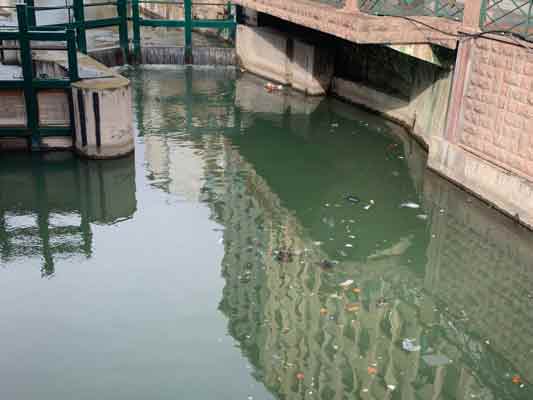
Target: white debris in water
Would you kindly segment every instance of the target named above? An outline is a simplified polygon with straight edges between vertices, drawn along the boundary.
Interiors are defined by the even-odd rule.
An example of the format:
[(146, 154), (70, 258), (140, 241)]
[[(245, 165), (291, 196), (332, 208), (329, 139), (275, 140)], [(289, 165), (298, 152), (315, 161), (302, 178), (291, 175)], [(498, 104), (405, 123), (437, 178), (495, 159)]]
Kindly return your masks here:
[(387, 385), (387, 387), (390, 391), (394, 391), (396, 388), (396, 386), (391, 384)]
[(339, 286), (344, 287), (342, 288), (346, 288), (348, 287), (354, 283), (354, 281), (350, 279), (347, 280), (339, 284)]
[(415, 344), (416, 339), (409, 339), (407, 338), (402, 341), (402, 347), (405, 351), (412, 352), (416, 352), (421, 350), (421, 346)]
[(407, 208), (416, 209), (420, 208), (420, 205), (416, 203), (412, 202), (405, 202), (400, 205), (400, 208)]
[(366, 209), (364, 210), (368, 210), (375, 204), (374, 200), (370, 200), (369, 203), (370, 204), (368, 204), (362, 208)]
[(421, 220), (426, 220), (428, 219), (428, 215), (426, 214), (419, 214), (415, 217)]
[(353, 246), (354, 245), (348, 243), (344, 245), (346, 246), (344, 247), (352, 248)]

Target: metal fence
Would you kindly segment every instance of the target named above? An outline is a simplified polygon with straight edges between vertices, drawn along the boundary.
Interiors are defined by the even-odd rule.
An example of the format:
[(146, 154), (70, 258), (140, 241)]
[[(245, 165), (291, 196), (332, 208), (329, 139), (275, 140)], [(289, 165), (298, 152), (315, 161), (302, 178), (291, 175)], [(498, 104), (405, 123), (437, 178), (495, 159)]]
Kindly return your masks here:
[(506, 32), (514, 34), (530, 41), (533, 41), (533, 0), (484, 0), (482, 7), (480, 20), (481, 26), (484, 31), (493, 31), (505, 33)]
[[(20, 4), (16, 8), (18, 26), (16, 30), (7, 28), (0, 30), (0, 47), (2, 51), (18, 51), (22, 75), (8, 80), (0, 80), (0, 90), (22, 90), (25, 104), (26, 120), (25, 126), (9, 127), (0, 127), (0, 136), (11, 136), (26, 137), (31, 140), (32, 148), (39, 148), (41, 137), (52, 136), (71, 136), (73, 131), (72, 126), (66, 127), (43, 127), (39, 125), (37, 93), (40, 89), (51, 89), (68, 90), (73, 82), (79, 80), (79, 74), (77, 60), (77, 52), (74, 29), (70, 28), (48, 32), (35, 30), (34, 21), (34, 14), (36, 7)], [(54, 78), (50, 79), (46, 76), (36, 76), (34, 69), (34, 61), (33, 50), (43, 50), (66, 51), (68, 62), (68, 77), (64, 79)], [(55, 42), (54, 46), (42, 44)]]
[(457, 21), (461, 21), (463, 17), (464, 6), (464, 2), (452, 0), (359, 0), (359, 9), (363, 12), (375, 15), (402, 16), (429, 16), (449, 18)]
[[(236, 24), (229, 2), (223, 19), (193, 19), (192, 10), (193, 4), (192, 0), (175, 1), (149, 0), (127, 0), (105, 1), (87, 4), (82, 0), (73, 0), (72, 5), (58, 6), (35, 6), (34, 0), (26, 0), (26, 4), (16, 5), (17, 25), (0, 27), (0, 57), (3, 58), (4, 51), (18, 52), (17, 59), (21, 67), (21, 76), (10, 79), (0, 79), (0, 91), (18, 91), (23, 94), (26, 120), (25, 124), (18, 126), (0, 126), (0, 137), (25, 137), (30, 141), (32, 149), (40, 149), (41, 139), (48, 136), (73, 136), (74, 124), (71, 83), (80, 80), (78, 64), (77, 52), (87, 53), (87, 43), (86, 30), (113, 27), (118, 29), (120, 46), (122, 50), (124, 63), (140, 61), (141, 52), (141, 27), (152, 27), (184, 28), (185, 33), (185, 63), (192, 62), (192, 30), (209, 28), (235, 30)], [(70, 126), (41, 126), (39, 120), (38, 92), (43, 89), (64, 90), (68, 96), (70, 112)], [(66, 79), (36, 76), (34, 50), (43, 50), (66, 51), (68, 55), (68, 73)], [(151, 3), (166, 4), (184, 8), (184, 20), (164, 19), (146, 19), (140, 16), (140, 3), (147, 4)], [(38, 24), (36, 15), (39, 11), (67, 10), (68, 22), (53, 24)], [(85, 15), (86, 7), (106, 7), (116, 7), (116, 16), (108, 18), (86, 20)], [(132, 25), (133, 41), (129, 40), (128, 25)], [(208, 3), (194, 3), (194, 5), (211, 5)], [(130, 44), (133, 49), (133, 58), (130, 54)], [(56, 42), (53, 46), (42, 43)]]

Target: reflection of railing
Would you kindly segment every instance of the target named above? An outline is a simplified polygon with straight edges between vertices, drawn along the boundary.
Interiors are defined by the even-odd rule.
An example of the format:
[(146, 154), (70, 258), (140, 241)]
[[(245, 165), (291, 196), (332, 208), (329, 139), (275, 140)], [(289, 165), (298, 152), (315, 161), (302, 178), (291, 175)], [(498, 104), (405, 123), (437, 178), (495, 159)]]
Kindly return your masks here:
[(457, 20), (462, 20), (463, 14), (464, 6), (455, 1), (449, 0), (359, 0), (359, 7), (361, 11), (371, 14), (378, 15), (411, 16), (429, 16), (442, 17)]
[[(40, 126), (38, 109), (37, 92), (41, 89), (50, 89), (67, 90), (73, 81), (79, 80), (74, 29), (66, 27), (57, 28), (53, 31), (44, 32), (35, 28), (35, 10), (48, 8), (44, 7), (33, 7), (22, 4), (16, 5), (18, 28), (13, 27), (0, 30), (0, 51), (18, 50), (20, 55), (20, 62), (22, 69), (22, 76), (18, 79), (0, 80), (0, 89), (9, 91), (16, 90), (23, 90), (26, 114), (26, 126), (12, 127), (0, 127), (0, 137), (4, 135), (26, 137), (31, 137), (33, 145), (38, 146), (41, 137), (52, 136), (72, 136), (72, 126), (58, 127), (46, 127)], [(45, 76), (36, 76), (34, 68), (34, 59), (32, 50), (54, 50), (67, 51), (68, 57), (68, 79), (49, 78)], [(55, 46), (32, 45), (32, 41), (47, 42), (60, 42)], [(62, 43), (66, 41), (66, 47)]]
[(533, 0), (484, 0), (482, 5), (480, 21), (482, 29), (486, 31), (500, 31), (512, 33), (521, 37), (527, 40), (533, 40)]

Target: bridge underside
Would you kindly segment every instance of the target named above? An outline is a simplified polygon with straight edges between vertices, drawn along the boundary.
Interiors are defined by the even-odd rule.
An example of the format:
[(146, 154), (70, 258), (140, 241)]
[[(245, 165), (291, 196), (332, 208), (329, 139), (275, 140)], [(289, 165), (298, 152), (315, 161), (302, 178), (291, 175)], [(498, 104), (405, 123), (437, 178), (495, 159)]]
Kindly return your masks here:
[(297, 0), (235, 0), (234, 3), (256, 11), (274, 16), (283, 20), (339, 37), (358, 44), (388, 44), (392, 45), (413, 44), (432, 44), (454, 49), (457, 45), (457, 34), (462, 26), (460, 22), (434, 17), (412, 17), (374, 16), (359, 12), (349, 11), (310, 1)]

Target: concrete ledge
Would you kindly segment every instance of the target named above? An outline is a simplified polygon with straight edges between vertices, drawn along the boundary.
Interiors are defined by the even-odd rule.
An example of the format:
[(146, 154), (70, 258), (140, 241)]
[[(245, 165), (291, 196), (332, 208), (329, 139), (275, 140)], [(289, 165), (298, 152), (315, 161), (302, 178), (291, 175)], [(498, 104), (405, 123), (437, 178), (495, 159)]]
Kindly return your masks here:
[(332, 86), (332, 92), (336, 95), (355, 104), (363, 106), (379, 113), (407, 127), (413, 128), (415, 120), (415, 113), (409, 106), (409, 101), (391, 95), (377, 90), (359, 83), (335, 77)]
[(488, 200), (501, 210), (511, 216), (515, 217), (530, 228), (533, 228), (533, 183), (521, 178), (509, 171), (503, 169), (482, 159), (458, 146), (437, 137), (432, 137), (429, 148), (428, 167), (482, 198)]

